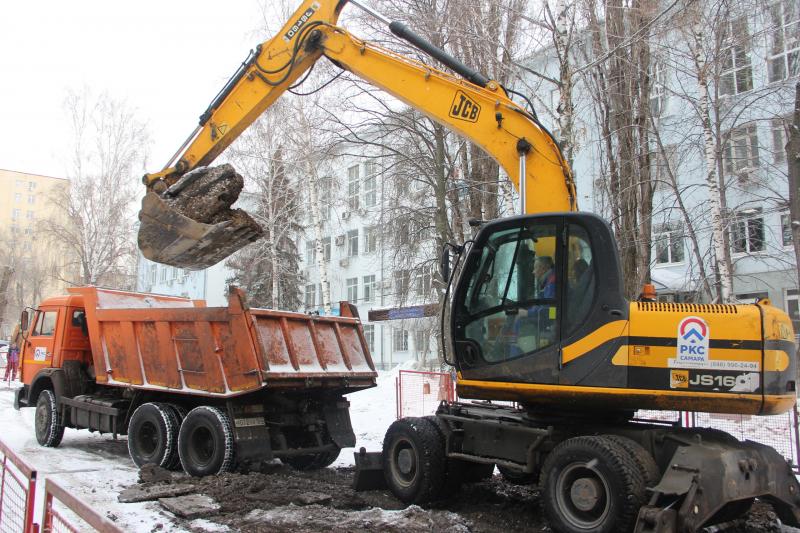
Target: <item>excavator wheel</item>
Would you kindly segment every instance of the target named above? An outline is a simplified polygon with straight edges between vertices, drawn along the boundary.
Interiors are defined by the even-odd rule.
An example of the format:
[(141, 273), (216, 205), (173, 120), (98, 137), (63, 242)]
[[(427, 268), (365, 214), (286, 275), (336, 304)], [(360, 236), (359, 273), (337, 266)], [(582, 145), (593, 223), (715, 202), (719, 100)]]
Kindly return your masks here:
[(629, 438), (616, 435), (604, 435), (604, 437), (615, 442), (624, 448), (634, 459), (645, 481), (646, 487), (651, 488), (657, 485), (661, 478), (661, 473), (652, 455), (638, 443)]
[(394, 422), (388, 429), (383, 442), (383, 456), (384, 474), (387, 485), (393, 494), (405, 503), (421, 504), (434, 500), (440, 495), (445, 482), (446, 461), (443, 438), (433, 424), (423, 418), (407, 417)]
[(619, 442), (600, 436), (583, 436), (570, 439), (561, 443), (550, 452), (543, 465), (542, 495), (544, 507), (552, 528), (559, 533), (591, 532), (596, 533), (623, 533), (631, 531), (635, 523), (639, 509), (645, 501), (646, 494), (644, 477), (634, 457)]

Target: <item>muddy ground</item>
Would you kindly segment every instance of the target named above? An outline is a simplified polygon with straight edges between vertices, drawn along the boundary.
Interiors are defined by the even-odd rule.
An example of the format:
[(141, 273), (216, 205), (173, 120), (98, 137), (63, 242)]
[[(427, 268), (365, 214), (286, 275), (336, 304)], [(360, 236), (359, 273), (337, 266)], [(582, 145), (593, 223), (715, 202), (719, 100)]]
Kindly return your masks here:
[[(139, 486), (195, 484), (197, 493), (208, 495), (220, 504), (220, 510), (202, 517), (206, 520), (225, 525), (234, 530), (250, 533), (263, 532), (405, 532), (445, 531), (450, 532), (539, 532), (550, 531), (541, 508), (538, 488), (507, 484), (498, 474), (485, 481), (464, 485), (459, 493), (425, 508), (404, 505), (387, 491), (355, 492), (352, 488), (353, 468), (330, 468), (309, 472), (300, 472), (283, 465), (269, 465), (263, 472), (244, 474), (227, 474), (199, 479), (176, 474), (166, 481), (143, 483)], [(727, 531), (738, 533), (766, 533), (781, 531), (767, 504), (756, 503), (748, 515)], [(174, 517), (173, 523), (191, 531), (206, 531), (201, 522)]]

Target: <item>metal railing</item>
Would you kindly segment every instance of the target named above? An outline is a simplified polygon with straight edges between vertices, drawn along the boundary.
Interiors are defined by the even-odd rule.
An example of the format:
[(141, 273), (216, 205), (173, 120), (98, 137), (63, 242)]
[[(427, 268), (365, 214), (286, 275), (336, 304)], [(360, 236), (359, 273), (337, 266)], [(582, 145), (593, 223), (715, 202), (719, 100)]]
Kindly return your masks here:
[(0, 454), (2, 454), (2, 463), (0, 463), (0, 533), (35, 533), (36, 527), (33, 520), (37, 473), (32, 467), (15, 453), (4, 443), (0, 440)]
[[(42, 533), (59, 533), (63, 532), (76, 533), (82, 533), (90, 529), (102, 533), (122, 533), (122, 530), (87, 504), (69, 493), (54, 480), (47, 478), (45, 482), (45, 503), (42, 518)], [(63, 509), (68, 509), (69, 513), (64, 513)], [(71, 514), (77, 515), (77, 519), (69, 515)], [(62, 504), (63, 508), (55, 504)]]
[(397, 410), (397, 418), (412, 416), (423, 416), (433, 414), (442, 400), (453, 402), (456, 398), (455, 389), (455, 382), (449, 373), (400, 370), (396, 382)]

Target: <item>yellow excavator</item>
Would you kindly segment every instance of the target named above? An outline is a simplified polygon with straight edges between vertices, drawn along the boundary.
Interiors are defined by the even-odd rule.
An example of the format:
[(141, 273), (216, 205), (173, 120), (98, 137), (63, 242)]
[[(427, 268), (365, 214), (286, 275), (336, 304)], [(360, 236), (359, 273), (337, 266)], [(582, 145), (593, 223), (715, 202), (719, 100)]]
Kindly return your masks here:
[[(243, 182), (230, 166), (207, 167), (231, 142), (323, 56), (481, 146), (502, 166), (520, 192), (521, 216), (485, 222), (470, 243), (445, 247), (441, 272), (448, 286), (442, 321), (446, 359), (458, 370), (458, 396), (479, 401), (443, 403), (433, 417), (399, 419), (388, 429), (381, 453), (357, 453), (357, 488), (386, 484), (403, 502), (424, 503), (456, 490), (459, 485), (498, 469), (511, 482), (540, 484), (544, 510), (556, 532), (693, 531), (740, 516), (756, 498), (770, 501), (782, 521), (800, 526), (800, 487), (787, 460), (770, 447), (709, 429), (680, 427), (678, 423), (646, 423), (634, 417), (638, 409), (697, 411), (757, 415), (781, 414), (795, 408), (796, 398), (796, 347), (789, 317), (766, 300), (750, 305), (664, 303), (645, 298), (630, 303), (622, 295), (621, 271), (612, 230), (600, 217), (577, 210), (574, 180), (555, 140), (532, 111), (512, 102), (510, 90), (468, 67), (408, 29), (355, 0), (305, 0), (276, 36), (255, 48), (203, 114), (198, 127), (162, 171), (144, 176), (147, 189), (140, 214), (139, 246), (148, 259), (190, 269), (206, 268), (260, 236), (261, 230), (243, 211), (231, 209)], [(390, 31), (449, 68), (454, 75), (364, 41), (335, 24), (346, 3), (358, 6), (389, 26)]]

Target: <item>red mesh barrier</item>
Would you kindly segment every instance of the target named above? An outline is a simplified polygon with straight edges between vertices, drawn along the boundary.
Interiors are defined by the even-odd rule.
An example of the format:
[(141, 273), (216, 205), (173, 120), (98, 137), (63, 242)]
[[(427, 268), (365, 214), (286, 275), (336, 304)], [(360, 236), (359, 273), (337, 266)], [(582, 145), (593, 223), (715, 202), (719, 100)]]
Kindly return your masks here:
[(441, 401), (455, 401), (455, 384), (450, 374), (446, 373), (413, 371), (400, 370), (396, 383), (397, 389), (397, 418), (413, 416), (417, 417), (434, 414)]
[(2, 442), (0, 442), (0, 490), (0, 533), (28, 533), (33, 531), (33, 502), (35, 494), (36, 472)]

